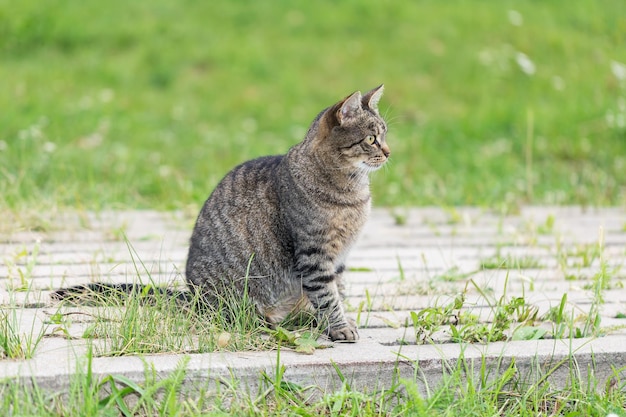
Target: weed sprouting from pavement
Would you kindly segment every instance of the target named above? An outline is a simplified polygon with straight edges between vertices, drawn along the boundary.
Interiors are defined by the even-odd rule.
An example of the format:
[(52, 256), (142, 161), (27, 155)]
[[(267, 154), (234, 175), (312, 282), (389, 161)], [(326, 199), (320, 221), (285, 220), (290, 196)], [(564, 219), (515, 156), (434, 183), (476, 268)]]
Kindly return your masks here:
[(411, 324), (415, 332), (417, 343), (430, 343), (448, 340), (455, 342), (485, 343), (508, 340), (530, 340), (544, 338), (569, 338), (596, 337), (602, 335), (600, 308), (603, 302), (602, 294), (607, 284), (607, 272), (602, 268), (594, 278), (592, 302), (587, 313), (575, 316), (575, 309), (567, 309), (567, 293), (563, 294), (558, 306), (550, 308), (544, 315), (540, 315), (538, 307), (529, 304), (524, 295), (508, 297), (506, 289), (508, 285), (508, 273), (505, 281), (503, 295), (496, 300), (472, 279), (468, 283), (479, 293), (481, 302), (487, 305), (490, 313), (487, 321), (471, 313), (472, 306), (467, 303), (468, 287), (450, 301), (440, 306), (430, 306), (418, 312), (410, 311)]
[(492, 257), (481, 260), (481, 268), (486, 269), (536, 269), (543, 268), (542, 263), (534, 257), (530, 256), (519, 257), (509, 256), (504, 256), (499, 252)]
[(38, 328), (37, 323), (37, 319), (33, 318), (29, 330), (19, 326), (24, 324), (24, 320), (18, 313), (23, 314), (23, 309), (12, 300), (8, 306), (3, 306), (0, 312), (0, 359), (4, 358), (13, 359), (31, 359), (34, 355), (37, 347), (44, 336), (46, 329), (45, 325)]
[(28, 291), (33, 271), (36, 265), (40, 247), (40, 242), (36, 241), (31, 250), (24, 247), (11, 255), (4, 256), (4, 263), (8, 270), (8, 281), (9, 279), (8, 289), (14, 291)]

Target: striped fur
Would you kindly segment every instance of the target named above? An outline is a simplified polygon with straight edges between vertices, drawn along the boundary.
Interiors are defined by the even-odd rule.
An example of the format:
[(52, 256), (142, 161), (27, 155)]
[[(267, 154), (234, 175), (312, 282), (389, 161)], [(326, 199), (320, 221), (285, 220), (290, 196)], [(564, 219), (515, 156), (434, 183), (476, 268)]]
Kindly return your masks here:
[(344, 261), (370, 213), (369, 173), (381, 167), (390, 155), (385, 139), (387, 128), (376, 107), (383, 90), (381, 86), (363, 95), (357, 92), (321, 112), (313, 122), (302, 142), (292, 147), (286, 155), (264, 157), (243, 163), (228, 173), (211, 194), (201, 210), (192, 234), (185, 275), (191, 288), (199, 291), (210, 304), (217, 305), (227, 290), (242, 296), (245, 290), (257, 309), (271, 323), (278, 323), (292, 310), (306, 305), (313, 309), (319, 322), (327, 324), (331, 340), (355, 341), (358, 337), (356, 326), (345, 318), (341, 297)]

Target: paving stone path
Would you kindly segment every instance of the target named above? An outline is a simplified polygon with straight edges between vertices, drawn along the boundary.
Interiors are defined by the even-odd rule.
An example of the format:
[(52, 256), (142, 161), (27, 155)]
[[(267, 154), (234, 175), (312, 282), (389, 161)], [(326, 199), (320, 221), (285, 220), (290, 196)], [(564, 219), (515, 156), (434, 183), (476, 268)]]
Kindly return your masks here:
[[(285, 379), (306, 385), (315, 384), (325, 391), (340, 386), (336, 365), (355, 388), (372, 389), (388, 386), (397, 376), (419, 379), (422, 389), (436, 384), (461, 355), (468, 360), (486, 361), (495, 373), (514, 361), (521, 376), (553, 370), (551, 378), (563, 384), (574, 363), (582, 373), (590, 371), (605, 381), (626, 365), (626, 299), (626, 210), (620, 208), (528, 207), (510, 216), (476, 208), (375, 209), (363, 235), (350, 255), (346, 274), (349, 314), (359, 322), (361, 340), (355, 344), (338, 344), (306, 356), (286, 349), (280, 352), (280, 362), (286, 366)], [(93, 320), (88, 307), (65, 307), (51, 302), (50, 293), (55, 288), (97, 281), (112, 282), (153, 282), (170, 285), (184, 282), (182, 274), (193, 219), (174, 213), (142, 211), (69, 214), (53, 220), (46, 231), (11, 230), (0, 235), (0, 319), (15, 326), (26, 341), (43, 334), (30, 360), (0, 359), (0, 378), (34, 378), (42, 387), (63, 390), (72, 374), (80, 370), (88, 341), (80, 337)], [(261, 372), (274, 372), (278, 355), (276, 351), (248, 351), (93, 358), (93, 370), (96, 375), (120, 374), (141, 382), (148, 363), (162, 376), (175, 370), (183, 357), (187, 357), (187, 385), (235, 377), (253, 387), (258, 383)], [(458, 329), (482, 329), (493, 330), (497, 312), (513, 304), (515, 299), (520, 303), (509, 311), (510, 318), (530, 314), (537, 318), (524, 338), (543, 335), (539, 340), (513, 340), (471, 344), (451, 342), (451, 323)], [(462, 308), (452, 309), (435, 332), (415, 325), (419, 312), (430, 307), (434, 318), (461, 294), (465, 295)], [(75, 313), (73, 323), (60, 329), (54, 318), (57, 313)], [(578, 338), (553, 338), (559, 329), (567, 334), (579, 332)], [(505, 335), (510, 338), (521, 323), (513, 323)]]

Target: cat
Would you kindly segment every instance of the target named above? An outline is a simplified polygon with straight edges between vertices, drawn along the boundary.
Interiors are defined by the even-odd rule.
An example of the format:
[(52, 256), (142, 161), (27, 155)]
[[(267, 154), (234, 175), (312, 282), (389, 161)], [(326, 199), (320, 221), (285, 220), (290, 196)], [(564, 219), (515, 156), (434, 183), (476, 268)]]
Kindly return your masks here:
[(384, 89), (382, 85), (363, 95), (358, 91), (322, 111), (313, 121), (303, 141), (295, 145), (284, 155), (262, 157), (241, 164), (228, 173), (212, 192), (199, 213), (192, 233), (186, 266), (186, 280), (192, 290), (198, 291), (209, 305), (218, 306), (225, 293), (234, 291), (238, 297), (248, 296), (260, 315), (270, 324), (277, 324), (296, 308), (311, 308), (318, 323), (323, 323), (331, 340), (353, 342), (359, 338), (355, 322), (346, 318), (342, 298), (344, 262), (364, 225), (371, 210), (369, 174), (383, 166), (390, 156), (390, 149), (386, 141), (387, 125), (379, 113), (378, 104)]
[(371, 209), (369, 174), (383, 166), (391, 154), (386, 140), (387, 126), (377, 109), (384, 89), (382, 84), (362, 96), (358, 91), (322, 111), (313, 121), (303, 141), (295, 145), (284, 155), (262, 157), (240, 164), (224, 177), (205, 202), (198, 216), (192, 233), (186, 265), (186, 278), (190, 291), (181, 292), (135, 284), (92, 283), (57, 290), (52, 295), (53, 299), (77, 301), (90, 292), (110, 296), (129, 294), (152, 295), (157, 292), (185, 303), (201, 298), (204, 305), (224, 315), (229, 313), (220, 310), (224, 303), (236, 298), (248, 297), (258, 313), (271, 325), (277, 325), (290, 313), (300, 309), (312, 310), (317, 323), (324, 326), (331, 340), (353, 342), (359, 338), (356, 324), (345, 316), (342, 297), (344, 262), (364, 225)]

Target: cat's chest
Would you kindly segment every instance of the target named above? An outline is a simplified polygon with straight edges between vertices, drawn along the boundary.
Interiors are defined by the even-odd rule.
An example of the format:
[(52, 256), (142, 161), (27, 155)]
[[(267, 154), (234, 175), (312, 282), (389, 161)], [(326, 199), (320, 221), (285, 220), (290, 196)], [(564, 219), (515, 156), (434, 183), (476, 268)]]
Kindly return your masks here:
[(326, 231), (325, 236), (321, 239), (326, 252), (334, 258), (344, 258), (349, 250), (357, 239), (368, 217), (370, 209), (369, 204), (362, 207), (332, 211), (326, 218)]

